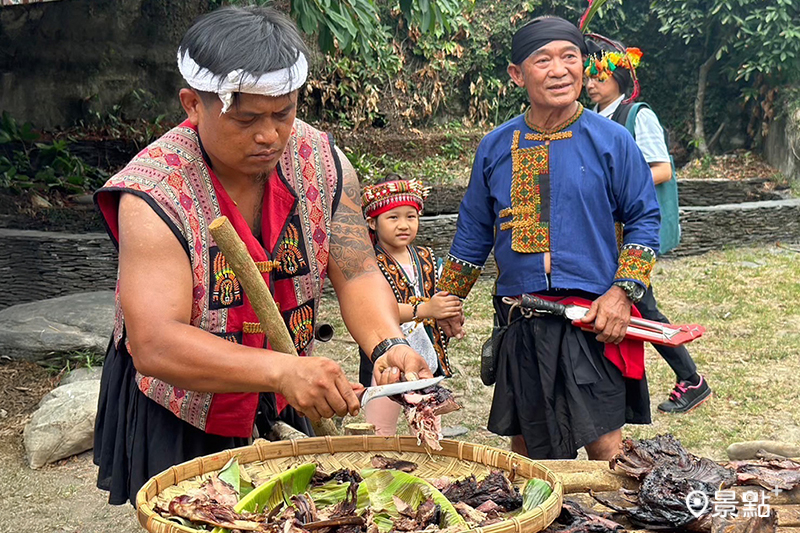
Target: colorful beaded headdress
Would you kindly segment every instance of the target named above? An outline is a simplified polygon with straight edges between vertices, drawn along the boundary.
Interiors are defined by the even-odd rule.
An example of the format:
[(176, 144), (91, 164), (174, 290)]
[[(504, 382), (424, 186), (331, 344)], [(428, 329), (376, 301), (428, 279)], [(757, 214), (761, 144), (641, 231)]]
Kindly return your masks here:
[(585, 69), (584, 73), (587, 77), (594, 78), (604, 81), (610, 77), (617, 68), (625, 68), (633, 72), (638, 65), (642, 56), (641, 50), (637, 48), (627, 48), (624, 52), (614, 51), (601, 51), (594, 55), (590, 55), (586, 60), (584, 65)]
[(431, 188), (424, 186), (419, 180), (413, 179), (411, 180), (398, 180), (385, 182), (365, 187), (362, 196), (362, 207), (365, 217), (375, 217), (391, 209), (402, 206), (414, 206), (420, 213)]
[(596, 78), (603, 81), (609, 78), (617, 68), (625, 68), (629, 70), (633, 83), (633, 90), (630, 96), (622, 102), (626, 104), (635, 100), (640, 95), (640, 85), (636, 73), (636, 68), (639, 64), (642, 54), (641, 50), (637, 48), (626, 48), (602, 35), (588, 32), (588, 24), (606, 2), (606, 0), (588, 0), (588, 6), (578, 24), (579, 29), (589, 38), (606, 43), (615, 49), (615, 51), (603, 51), (591, 53), (585, 62), (584, 75), (589, 78)]

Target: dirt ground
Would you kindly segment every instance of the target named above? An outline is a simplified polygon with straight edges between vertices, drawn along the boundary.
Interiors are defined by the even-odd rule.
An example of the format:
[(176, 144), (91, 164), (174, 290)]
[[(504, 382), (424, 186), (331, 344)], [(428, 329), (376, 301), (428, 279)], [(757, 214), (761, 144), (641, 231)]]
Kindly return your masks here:
[(0, 456), (0, 533), (42, 533), (46, 532), (69, 533), (136, 533), (144, 530), (136, 522), (132, 506), (109, 506), (103, 492), (95, 488), (96, 471), (90, 451), (35, 471), (29, 468), (24, 456), (22, 433), (24, 426), (43, 395), (55, 385), (57, 378), (41, 367), (28, 363), (12, 363), (4, 361), (0, 365)]

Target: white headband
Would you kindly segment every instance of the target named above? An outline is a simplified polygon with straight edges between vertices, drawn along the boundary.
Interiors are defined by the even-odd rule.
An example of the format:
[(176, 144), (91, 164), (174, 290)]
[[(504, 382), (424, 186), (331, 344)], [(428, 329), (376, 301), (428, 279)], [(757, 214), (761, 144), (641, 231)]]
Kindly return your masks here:
[(192, 88), (199, 91), (217, 93), (223, 104), (221, 113), (226, 113), (232, 102), (232, 93), (239, 92), (277, 97), (290, 93), (300, 88), (306, 81), (308, 69), (307, 60), (302, 52), (298, 53), (298, 58), (294, 65), (280, 70), (266, 73), (257, 78), (239, 69), (232, 71), (225, 76), (216, 75), (207, 69), (198, 65), (190, 56), (188, 52), (182, 53), (180, 49), (177, 56), (179, 69), (183, 77)]

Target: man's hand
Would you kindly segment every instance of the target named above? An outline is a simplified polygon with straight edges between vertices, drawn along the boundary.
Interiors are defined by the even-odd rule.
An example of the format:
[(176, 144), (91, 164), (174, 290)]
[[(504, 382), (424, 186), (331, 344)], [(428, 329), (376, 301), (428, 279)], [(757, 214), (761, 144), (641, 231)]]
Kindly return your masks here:
[(442, 329), (445, 335), (450, 338), (462, 339), (465, 335), (463, 325), (465, 321), (465, 317), (462, 309), (461, 313), (457, 316), (447, 319), (439, 320), (438, 324)]
[(620, 287), (612, 286), (608, 291), (593, 302), (587, 314), (580, 320), (584, 323), (594, 323), (594, 331), (598, 333), (597, 340), (601, 342), (618, 344), (623, 340), (630, 321), (631, 301)]
[(349, 382), (340, 366), (330, 359), (319, 357), (298, 357), (292, 359), (291, 364), (284, 365), (286, 369), (278, 380), (278, 390), (297, 411), (315, 422), (322, 418), (330, 418), (335, 414), (341, 416), (359, 414), (360, 403), (356, 395), (361, 386)]
[(439, 291), (432, 296), (428, 301), (419, 305), (417, 314), (423, 318), (431, 317), (437, 320), (441, 320), (458, 317), (462, 314), (462, 303), (460, 298), (445, 291)]
[(383, 385), (400, 381), (402, 376), (405, 376), (406, 380), (423, 379), (432, 378), (433, 374), (425, 361), (418, 353), (408, 346), (404, 345), (396, 345), (391, 348), (383, 355), (375, 361), (373, 376), (377, 385)]

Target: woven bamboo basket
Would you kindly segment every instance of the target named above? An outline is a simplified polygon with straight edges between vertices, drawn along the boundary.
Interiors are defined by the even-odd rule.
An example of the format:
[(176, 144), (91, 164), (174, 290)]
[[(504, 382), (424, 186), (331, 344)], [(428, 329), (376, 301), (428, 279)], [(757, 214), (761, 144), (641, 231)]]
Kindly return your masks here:
[(460, 478), (473, 474), (480, 478), (495, 468), (515, 473), (515, 485), (521, 487), (528, 479), (537, 478), (547, 481), (553, 489), (551, 496), (537, 508), (495, 524), (466, 531), (464, 533), (535, 533), (548, 527), (560, 513), (562, 504), (563, 486), (554, 473), (539, 463), (509, 451), (459, 441), (441, 440), (442, 450), (434, 451), (418, 445), (416, 437), (404, 436), (383, 437), (377, 436), (346, 436), (342, 437), (323, 437), (274, 442), (259, 440), (252, 445), (198, 458), (172, 467), (153, 477), (138, 492), (136, 500), (137, 515), (141, 525), (151, 533), (183, 533), (196, 531), (167, 520), (153, 511), (153, 506), (157, 498), (165, 499), (184, 493), (186, 488), (198, 486), (198, 478), (206, 477), (223, 468), (234, 455), (255, 481), (264, 482), (272, 476), (304, 463), (317, 462), (326, 471), (348, 468), (357, 470), (370, 467), (370, 461), (375, 454), (412, 461), (419, 465), (414, 475), (424, 478), (443, 477)]

